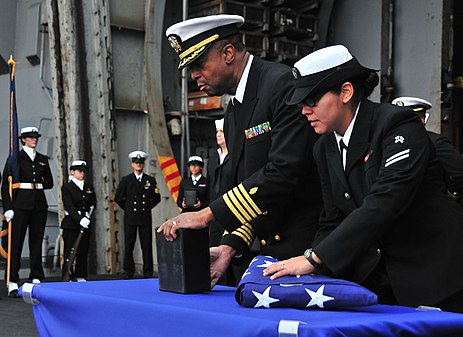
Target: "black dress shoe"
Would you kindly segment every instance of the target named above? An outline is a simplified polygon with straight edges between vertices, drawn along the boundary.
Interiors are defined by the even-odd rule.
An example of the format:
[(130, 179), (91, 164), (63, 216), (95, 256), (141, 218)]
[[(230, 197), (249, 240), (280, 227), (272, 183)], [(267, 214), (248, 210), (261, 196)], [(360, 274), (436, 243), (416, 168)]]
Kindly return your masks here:
[(8, 297), (15, 298), (19, 298), (18, 291), (19, 290), (15, 289), (13, 290), (8, 293)]
[(134, 277), (134, 275), (132, 274), (124, 274), (124, 279), (133, 279)]

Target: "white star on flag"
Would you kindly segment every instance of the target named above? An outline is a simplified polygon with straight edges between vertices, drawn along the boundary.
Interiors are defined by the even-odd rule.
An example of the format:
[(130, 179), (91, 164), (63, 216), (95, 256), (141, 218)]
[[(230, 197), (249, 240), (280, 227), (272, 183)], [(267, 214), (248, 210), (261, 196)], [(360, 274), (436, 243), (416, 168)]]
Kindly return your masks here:
[(261, 294), (255, 291), (251, 291), (258, 300), (254, 307), (257, 308), (257, 307), (261, 307), (270, 308), (270, 304), (279, 301), (279, 299), (273, 298), (271, 298), (269, 294), (271, 287), (270, 285), (265, 291)]
[(325, 296), (323, 293), (324, 289), (324, 285), (323, 285), (315, 292), (314, 292), (309, 289), (305, 289), (311, 298), (310, 302), (308, 303), (306, 307), (312, 306), (315, 305), (319, 306), (320, 308), (324, 308), (324, 302), (331, 301), (329, 300), (334, 300), (334, 298), (329, 296)]
[(269, 261), (265, 260), (263, 261), (266, 263), (259, 265), (257, 265), (257, 267), (266, 268), (273, 264), (274, 262)]
[(241, 278), (242, 279), (246, 276), (251, 274), (247, 269), (244, 274), (243, 272), (243, 274)]

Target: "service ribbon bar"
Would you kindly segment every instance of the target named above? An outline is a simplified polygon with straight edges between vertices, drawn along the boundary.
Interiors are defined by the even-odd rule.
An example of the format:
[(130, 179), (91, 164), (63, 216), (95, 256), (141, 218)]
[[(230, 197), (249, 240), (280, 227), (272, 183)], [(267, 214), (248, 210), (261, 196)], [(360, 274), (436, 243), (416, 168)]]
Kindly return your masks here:
[(271, 127), (269, 122), (268, 121), (261, 124), (257, 125), (245, 130), (246, 139), (249, 139), (267, 132), (271, 131)]

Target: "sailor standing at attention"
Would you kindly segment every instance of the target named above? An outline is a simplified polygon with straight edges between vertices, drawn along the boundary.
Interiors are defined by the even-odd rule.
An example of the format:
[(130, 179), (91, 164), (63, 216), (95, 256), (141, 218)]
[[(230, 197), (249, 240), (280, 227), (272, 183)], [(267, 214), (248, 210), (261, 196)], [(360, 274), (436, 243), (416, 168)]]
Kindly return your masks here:
[(143, 172), (147, 155), (144, 151), (133, 151), (128, 155), (132, 162), (133, 173), (123, 177), (116, 191), (115, 201), (124, 211), (124, 255), (123, 266), (125, 274), (125, 278), (129, 279), (133, 278), (135, 271), (135, 265), (133, 257), (133, 251), (136, 239), (137, 231), (139, 235), (143, 258), (143, 277), (148, 278), (153, 277), (152, 227), (152, 222), (151, 209), (155, 207), (160, 201), (160, 195), (157, 187), (155, 178)]
[(5, 166), (2, 187), (2, 195), (4, 214), (7, 222), (13, 219), (12, 234), (10, 281), (8, 288), (8, 297), (18, 297), (19, 271), (21, 267), (21, 254), (27, 229), (29, 230), (30, 273), (29, 278), (33, 283), (40, 283), (44, 278), (44, 272), (42, 266), (42, 245), (47, 217), (48, 206), (44, 190), (53, 188), (53, 179), (49, 164), (48, 157), (36, 151), (38, 140), (41, 135), (36, 127), (23, 127), (19, 137), (23, 147), (19, 154), (19, 160), (20, 184), (14, 188), (13, 202), (10, 198), (8, 178), (10, 175), (8, 161)]

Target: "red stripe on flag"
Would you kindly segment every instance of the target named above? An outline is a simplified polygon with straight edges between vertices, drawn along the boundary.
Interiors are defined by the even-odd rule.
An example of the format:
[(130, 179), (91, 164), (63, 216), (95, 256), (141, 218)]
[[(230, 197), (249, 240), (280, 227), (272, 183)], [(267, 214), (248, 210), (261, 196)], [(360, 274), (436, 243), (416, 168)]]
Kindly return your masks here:
[(180, 175), (179, 171), (177, 171), (169, 175), (166, 175), (165, 178), (166, 182), (167, 182), (176, 178), (180, 176)]
[(162, 163), (161, 164), (160, 166), (162, 170), (169, 166), (170, 166), (176, 163), (174, 158), (172, 158)]

